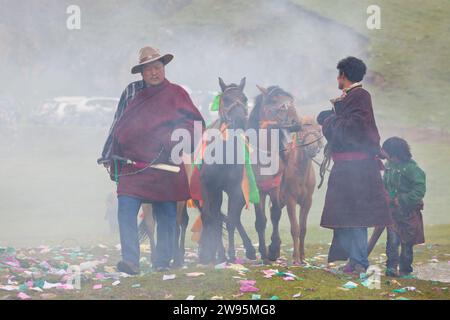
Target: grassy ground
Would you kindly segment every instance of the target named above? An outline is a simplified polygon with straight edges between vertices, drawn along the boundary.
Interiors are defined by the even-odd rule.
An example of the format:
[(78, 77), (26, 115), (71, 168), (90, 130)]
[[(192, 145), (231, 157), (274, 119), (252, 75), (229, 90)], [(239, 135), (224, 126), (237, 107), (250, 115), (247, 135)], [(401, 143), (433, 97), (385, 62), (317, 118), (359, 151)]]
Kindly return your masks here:
[[(264, 278), (262, 271), (265, 267), (252, 267), (250, 272), (240, 277), (256, 280), (256, 286), (261, 290), (255, 294), (259, 294), (264, 301), (275, 296), (281, 299), (341, 299), (364, 300), (405, 298), (413, 300), (432, 299), (449, 299), (450, 296), (445, 288), (447, 284), (436, 282), (423, 281), (410, 279), (398, 279), (399, 285), (384, 277), (380, 289), (369, 289), (359, 285), (356, 289), (344, 290), (342, 285), (349, 281), (360, 282), (348, 276), (337, 276), (329, 272), (321, 270), (311, 270), (303, 268), (276, 268), (280, 271), (292, 272), (301, 279), (293, 281), (286, 281), (281, 277), (274, 276), (271, 280)], [(124, 279), (116, 288), (108, 286), (98, 291), (92, 291), (91, 286), (95, 282), (87, 283), (79, 293), (57, 295), (62, 299), (175, 299), (184, 300), (190, 295), (194, 295), (196, 299), (207, 300), (220, 297), (225, 300), (230, 299), (252, 299), (252, 294), (248, 293), (239, 295), (239, 285), (236, 272), (228, 270), (201, 269), (208, 274), (197, 278), (186, 277), (184, 273), (200, 269), (187, 269), (182, 272), (176, 272), (178, 279), (162, 281), (162, 274), (155, 274), (146, 276)], [(394, 293), (393, 290), (412, 286), (416, 287), (418, 291), (403, 293)], [(292, 297), (298, 293), (302, 295), (297, 298)], [(132, 287), (137, 284), (141, 285), (137, 288)]]
[[(72, 265), (84, 262), (106, 259), (94, 272), (82, 272), (81, 290), (48, 289), (41, 293), (29, 290), (25, 291), (32, 299), (184, 299), (191, 294), (197, 299), (252, 299), (253, 293), (240, 293), (239, 281), (244, 279), (255, 280), (261, 299), (271, 299), (275, 296), (281, 299), (426, 299), (450, 299), (447, 283), (413, 279), (395, 279), (381, 276), (379, 289), (369, 289), (363, 286), (359, 277), (333, 273), (336, 268), (326, 269), (326, 255), (328, 250), (329, 232), (323, 231), (311, 230), (315, 237), (309, 237), (306, 254), (309, 265), (301, 267), (290, 265), (290, 240), (283, 231), (282, 259), (271, 265), (262, 265), (257, 262), (244, 261), (244, 266), (249, 269), (245, 273), (230, 269), (218, 270), (211, 266), (197, 266), (194, 245), (188, 241), (189, 246), (185, 268), (169, 271), (164, 274), (177, 274), (175, 280), (162, 280), (164, 273), (152, 273), (147, 262), (148, 246), (143, 245), (141, 249), (145, 258), (141, 262), (142, 275), (126, 278), (120, 278), (120, 284), (113, 286), (115, 279), (109, 278), (101, 279), (100, 275), (108, 277), (115, 263), (119, 258), (119, 250), (115, 247), (113, 242), (80, 249), (55, 247), (49, 252), (38, 254), (39, 249), (23, 249), (15, 255), (25, 265), (31, 261), (26, 258), (28, 254), (40, 262), (44, 260), (55, 266), (60, 266), (65, 263)], [(428, 240), (427, 245), (415, 246), (415, 269), (427, 266), (433, 270), (433, 261), (447, 264), (450, 256), (450, 241), (448, 237), (450, 225), (427, 227), (426, 233)], [(371, 264), (379, 266), (383, 271), (383, 264), (385, 260), (383, 239), (382, 238), (371, 256)], [(275, 275), (269, 279), (263, 277), (263, 270), (276, 269), (281, 272), (290, 272), (299, 277), (293, 281), (285, 281), (282, 276)], [(15, 275), (12, 281), (24, 282), (31, 277), (19, 272), (11, 272), (11, 268), (0, 268), (1, 279), (6, 279), (6, 275)], [(16, 293), (0, 291), (0, 299), (16, 299)], [(60, 276), (50, 275), (45, 276), (45, 280), (52, 283), (62, 281)], [(359, 284), (357, 288), (347, 290), (342, 286), (349, 281)], [(202, 272), (206, 274), (195, 278), (185, 276), (189, 272)], [(399, 292), (393, 291), (407, 287), (416, 287), (415, 291)], [(243, 257), (243, 249), (238, 246), (238, 255)], [(94, 285), (102, 285), (102, 289), (93, 289)], [(294, 297), (298, 292), (302, 295)]]

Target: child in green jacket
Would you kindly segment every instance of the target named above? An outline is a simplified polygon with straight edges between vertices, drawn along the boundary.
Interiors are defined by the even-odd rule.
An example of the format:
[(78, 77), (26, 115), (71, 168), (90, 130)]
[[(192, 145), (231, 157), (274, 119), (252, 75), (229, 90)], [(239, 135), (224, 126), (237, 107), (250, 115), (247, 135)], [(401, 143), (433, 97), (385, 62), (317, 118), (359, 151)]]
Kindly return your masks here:
[[(413, 246), (425, 242), (422, 216), (423, 200), (426, 190), (426, 176), (424, 172), (412, 158), (409, 145), (405, 140), (397, 137), (393, 137), (386, 140), (383, 144), (382, 148), (388, 160), (386, 164), (386, 168), (383, 179), (390, 198), (390, 204), (394, 225), (387, 228), (387, 234), (386, 255), (387, 253), (386, 272), (386, 276), (402, 276), (410, 274), (413, 270), (412, 268), (413, 256)], [(402, 249), (399, 255), (399, 247)], [(399, 273), (397, 269), (399, 266)]]

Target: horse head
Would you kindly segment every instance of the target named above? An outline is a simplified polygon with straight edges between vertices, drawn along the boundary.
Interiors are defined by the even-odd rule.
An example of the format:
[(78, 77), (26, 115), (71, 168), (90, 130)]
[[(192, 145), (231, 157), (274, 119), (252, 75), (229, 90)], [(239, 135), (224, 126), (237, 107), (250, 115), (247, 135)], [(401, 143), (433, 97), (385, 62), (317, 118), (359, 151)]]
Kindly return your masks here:
[(219, 83), (221, 90), (221, 94), (219, 106), (219, 113), (221, 122), (226, 124), (228, 128), (233, 129), (241, 129), (245, 128), (247, 121), (248, 111), (247, 106), (248, 100), (246, 96), (243, 91), (246, 83), (246, 77), (242, 78), (239, 85), (233, 83), (228, 85), (219, 76)]
[(285, 128), (299, 123), (296, 115), (293, 96), (289, 93), (277, 86), (271, 86), (266, 88), (257, 85), (258, 90), (262, 93), (255, 98), (255, 106), (250, 117), (251, 121), (256, 128)]

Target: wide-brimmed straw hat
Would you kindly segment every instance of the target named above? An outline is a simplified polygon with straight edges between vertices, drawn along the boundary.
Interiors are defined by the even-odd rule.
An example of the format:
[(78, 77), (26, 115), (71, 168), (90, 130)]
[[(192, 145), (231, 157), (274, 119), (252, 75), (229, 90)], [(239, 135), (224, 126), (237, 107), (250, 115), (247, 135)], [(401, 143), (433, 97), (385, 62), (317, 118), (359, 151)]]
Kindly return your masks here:
[(139, 63), (132, 68), (131, 71), (132, 74), (140, 73), (142, 69), (143, 66), (149, 63), (156, 61), (160, 61), (165, 65), (169, 63), (173, 58), (174, 56), (170, 54), (161, 55), (159, 50), (157, 48), (153, 48), (149, 46), (140, 49), (139, 54)]

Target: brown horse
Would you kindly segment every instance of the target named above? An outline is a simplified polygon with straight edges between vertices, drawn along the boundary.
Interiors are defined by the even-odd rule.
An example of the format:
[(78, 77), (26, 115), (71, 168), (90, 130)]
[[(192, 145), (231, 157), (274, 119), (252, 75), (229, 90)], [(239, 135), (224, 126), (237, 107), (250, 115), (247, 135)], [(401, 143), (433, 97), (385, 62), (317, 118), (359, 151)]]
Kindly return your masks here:
[[(280, 255), (280, 251), (281, 241), (279, 233), (279, 223), (283, 206), (281, 194), (281, 181), (286, 165), (285, 161), (286, 155), (277, 149), (275, 154), (270, 154), (272, 160), (278, 161), (278, 170), (270, 174), (262, 174), (263, 167), (259, 158), (253, 168), (260, 193), (260, 203), (255, 205), (255, 213), (256, 217), (255, 226), (258, 233), (259, 241), (259, 251), (264, 262), (275, 261)], [(267, 89), (257, 86), (262, 93), (255, 98), (255, 105), (250, 115), (248, 128), (257, 129), (277, 130), (280, 134), (280, 140), (282, 147), (286, 142), (290, 130), (298, 128), (299, 124), (296, 115), (292, 112), (293, 108), (293, 97), (278, 86), (272, 86)], [(267, 220), (265, 212), (266, 196), (269, 196), (271, 203), (270, 214), (273, 229), (271, 239), (271, 243), (268, 249), (266, 248), (265, 235)], [(258, 144), (256, 148), (259, 154), (263, 152), (269, 153), (275, 142), (270, 140), (271, 134), (267, 133), (268, 138), (266, 143), (262, 144), (258, 136)]]
[[(234, 155), (233, 163), (229, 163), (227, 156), (230, 151), (224, 143), (221, 157), (222, 163), (203, 163), (200, 172), (203, 205), (200, 209), (203, 228), (200, 239), (199, 256), (200, 263), (206, 264), (226, 261), (225, 251), (222, 241), (222, 225), (225, 220), (228, 233), (228, 260), (235, 261), (235, 244), (234, 239), (235, 229), (237, 229), (243, 241), (247, 258), (256, 260), (256, 252), (241, 222), (241, 214), (245, 201), (241, 186), (244, 170), (244, 164), (239, 164), (237, 160), (238, 148), (240, 137), (233, 135)], [(242, 79), (239, 85), (234, 84), (226, 85), (223, 80), (219, 78), (221, 93), (219, 107), (219, 118), (213, 126), (223, 132), (223, 128), (244, 130), (247, 123), (247, 98), (243, 92), (245, 85), (245, 78)], [(228, 195), (228, 211), (225, 217), (221, 212), (223, 192)]]
[[(304, 248), (304, 244), (307, 228), (307, 222), (308, 214), (312, 204), (312, 198), (316, 183), (314, 168), (312, 164), (312, 158), (322, 149), (321, 133), (319, 125), (312, 120), (304, 118), (301, 125), (302, 129), (296, 134), (287, 153), (286, 165), (284, 169), (281, 186), (282, 202), (286, 205), (291, 227), (291, 234), (293, 241), (293, 264), (303, 264), (305, 256)], [(299, 223), (296, 214), (296, 208), (297, 204), (300, 206)]]
[[(311, 206), (315, 183), (314, 169), (311, 164), (311, 160), (321, 148), (320, 127), (311, 121), (300, 121), (295, 108), (293, 96), (277, 86), (272, 86), (266, 89), (258, 86), (261, 93), (255, 100), (255, 107), (250, 115), (249, 127), (260, 128), (278, 129), (280, 133), (279, 171), (272, 175), (260, 175), (261, 167), (259, 163), (255, 166), (255, 173), (260, 192), (261, 202), (255, 206), (256, 220), (255, 225), (259, 238), (259, 250), (264, 261), (268, 260), (274, 261), (279, 257), (281, 241), (279, 234), (279, 225), (282, 209), (286, 204), (291, 226), (291, 232), (294, 248), (293, 259), (295, 264), (301, 263), (304, 258), (304, 241), (306, 233), (306, 221)], [(267, 253), (265, 242), (265, 230), (267, 221), (265, 213), (265, 200), (268, 194), (271, 201), (271, 218), (273, 229), (270, 246)], [(297, 203), (301, 206), (300, 216), (301, 224), (297, 222), (295, 211)], [(293, 138), (291, 132), (295, 132)]]

